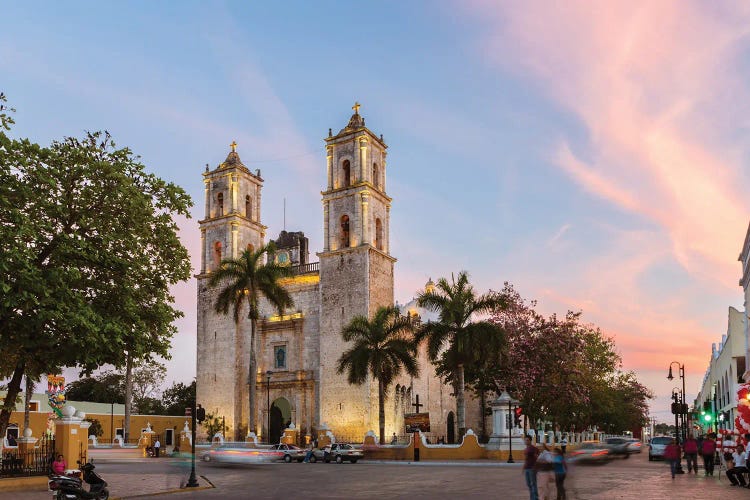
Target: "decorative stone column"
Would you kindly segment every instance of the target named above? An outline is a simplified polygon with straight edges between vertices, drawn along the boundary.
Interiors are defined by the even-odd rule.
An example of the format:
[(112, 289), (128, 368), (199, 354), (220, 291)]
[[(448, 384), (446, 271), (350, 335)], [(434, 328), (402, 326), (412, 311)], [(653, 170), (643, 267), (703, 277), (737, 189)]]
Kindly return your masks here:
[(369, 232), (369, 200), (370, 192), (365, 190), (361, 192), (361, 201), (362, 223), (362, 244), (372, 244), (371, 238)]
[(141, 433), (141, 437), (139, 439), (138, 447), (142, 449), (143, 456), (146, 457), (147, 455), (147, 449), (153, 446), (155, 439), (156, 433), (152, 430), (149, 421), (145, 430)]
[(63, 418), (55, 420), (55, 455), (62, 454), (65, 461), (71, 469), (76, 468), (78, 462), (80, 458), (80, 452), (82, 444), (87, 445), (87, 438), (86, 434), (87, 428), (81, 429), (81, 419), (75, 415), (77, 410), (72, 406), (65, 406), (62, 411), (63, 413)]
[(293, 423), (286, 429), (285, 429), (282, 437), (281, 442), (285, 444), (292, 444), (296, 445), (298, 441), (299, 430), (295, 426)]
[(180, 433), (180, 438), (179, 445), (181, 453), (191, 453), (187, 450), (192, 450), (192, 433), (187, 420), (186, 420), (183, 428)]
[[(505, 390), (501, 395), (490, 403), (493, 414), (493, 432), (487, 445), (488, 449), (500, 449), (504, 450), (509, 448), (521, 451), (524, 445), (523, 440), (519, 433), (512, 433), (512, 406), (518, 405), (518, 401), (512, 399)], [(511, 423), (509, 428), (508, 422)]]
[(23, 437), (17, 438), (18, 448), (19, 455), (23, 457), (24, 461), (24, 466), (29, 466), (33, 465), (33, 458), (34, 460), (33, 452), (37, 438), (32, 437), (32, 428), (24, 428)]
[(333, 435), (326, 423), (321, 423), (318, 429), (318, 447), (322, 449), (333, 442), (332, 437)]

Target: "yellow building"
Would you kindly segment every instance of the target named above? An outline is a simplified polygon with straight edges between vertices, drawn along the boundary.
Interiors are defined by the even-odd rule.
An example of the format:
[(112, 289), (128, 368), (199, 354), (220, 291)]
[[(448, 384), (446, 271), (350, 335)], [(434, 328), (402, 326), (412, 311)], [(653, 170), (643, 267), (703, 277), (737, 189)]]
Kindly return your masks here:
[[(107, 444), (113, 441), (117, 435), (122, 437), (124, 433), (125, 408), (123, 404), (113, 404), (90, 402), (68, 401), (65, 406), (72, 406), (79, 412), (85, 414), (85, 419), (92, 422), (97, 420), (103, 432), (97, 439), (98, 444)], [(136, 444), (142, 433), (150, 423), (151, 430), (155, 432), (164, 448), (169, 450), (173, 446), (179, 444), (179, 435), (187, 423), (190, 429), (191, 419), (183, 416), (144, 415), (131, 414), (129, 444)], [(33, 436), (38, 438), (46, 434), (53, 434), (55, 416), (48, 404), (46, 393), (35, 393), (32, 397), (30, 405), (30, 426)], [(16, 439), (23, 434), (23, 424), (24, 420), (23, 401), (20, 401), (11, 415), (10, 422), (3, 440), (3, 447), (15, 446)], [(0, 397), (5, 398), (5, 393), (0, 391)]]

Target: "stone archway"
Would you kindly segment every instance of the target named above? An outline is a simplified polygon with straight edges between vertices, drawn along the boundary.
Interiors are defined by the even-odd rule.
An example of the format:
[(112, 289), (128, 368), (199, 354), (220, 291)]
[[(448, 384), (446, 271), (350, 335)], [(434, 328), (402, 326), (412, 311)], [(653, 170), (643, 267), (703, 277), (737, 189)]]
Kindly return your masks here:
[(447, 440), (446, 438), (448, 444), (455, 444), (455, 416), (452, 411), (448, 413), (447, 420)]
[(269, 443), (275, 444), (280, 442), (284, 430), (291, 422), (291, 406), (289, 402), (286, 398), (280, 397), (273, 401), (271, 407), (269, 437)]

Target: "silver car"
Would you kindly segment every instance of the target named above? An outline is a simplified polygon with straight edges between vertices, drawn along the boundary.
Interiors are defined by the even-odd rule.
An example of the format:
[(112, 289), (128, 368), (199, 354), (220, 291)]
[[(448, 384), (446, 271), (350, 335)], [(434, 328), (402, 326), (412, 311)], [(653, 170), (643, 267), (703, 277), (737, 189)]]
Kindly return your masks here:
[(363, 458), (364, 454), (362, 450), (353, 447), (352, 445), (344, 443), (334, 443), (334, 444), (327, 446), (323, 449), (317, 449), (313, 451), (313, 455), (310, 460), (312, 463), (322, 459), (326, 463), (333, 461), (340, 463), (348, 461), (354, 464), (360, 459)]
[(275, 450), (283, 452), (283, 456), (282, 458), (287, 464), (293, 461), (302, 462), (306, 454), (306, 450), (300, 448), (296, 446), (282, 443), (271, 446), (270, 450)]
[(652, 438), (649, 444), (649, 462), (657, 458), (661, 458), (663, 459), (666, 446), (672, 442), (674, 438), (667, 436), (658, 436)]

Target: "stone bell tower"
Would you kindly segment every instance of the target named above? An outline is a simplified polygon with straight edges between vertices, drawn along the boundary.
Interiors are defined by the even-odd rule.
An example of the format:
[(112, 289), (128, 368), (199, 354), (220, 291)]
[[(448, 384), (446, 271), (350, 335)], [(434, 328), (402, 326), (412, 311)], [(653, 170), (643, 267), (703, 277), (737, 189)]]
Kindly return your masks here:
[(209, 289), (208, 284), (212, 272), (218, 268), (222, 259), (239, 257), (245, 249), (254, 250), (263, 245), (266, 228), (261, 222), (261, 192), (263, 180), (258, 169), (253, 173), (243, 164), (236, 150), (237, 144), (233, 142), (225, 161), (212, 170), (207, 166), (203, 174), (205, 187), (205, 218), (199, 221), (201, 236), (201, 269), (198, 275), (197, 386), (197, 401), (210, 413), (225, 418), (230, 434), (241, 439), (247, 430), (249, 405), (248, 382), (250, 325), (244, 313), (237, 325), (231, 311), (226, 315), (214, 312), (218, 289)]
[(336, 374), (337, 361), (346, 347), (340, 333), (355, 315), (363, 315), (371, 318), (378, 307), (393, 304), (393, 275), (395, 259), (389, 254), (389, 216), (392, 199), (386, 195), (386, 143), (366, 127), (364, 118), (359, 114), (360, 104), (353, 105), (354, 113), (345, 127), (335, 135), (330, 131), (326, 139), (327, 161), (327, 188), (322, 192), (324, 239), (324, 250), (318, 254), (320, 261), (321, 316), (320, 327), (320, 418), (337, 432), (346, 435), (359, 435), (378, 426), (377, 384), (369, 381), (360, 387), (348, 385), (346, 375)]

